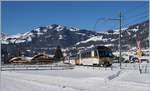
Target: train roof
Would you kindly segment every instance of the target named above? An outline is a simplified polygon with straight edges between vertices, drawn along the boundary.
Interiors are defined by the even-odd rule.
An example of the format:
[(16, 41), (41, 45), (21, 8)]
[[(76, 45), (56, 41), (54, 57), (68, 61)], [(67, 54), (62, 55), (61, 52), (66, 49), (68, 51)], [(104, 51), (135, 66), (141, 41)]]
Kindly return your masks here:
[(112, 50), (108, 47), (104, 46), (96, 46), (96, 49), (103, 50), (101, 49), (106, 50)]

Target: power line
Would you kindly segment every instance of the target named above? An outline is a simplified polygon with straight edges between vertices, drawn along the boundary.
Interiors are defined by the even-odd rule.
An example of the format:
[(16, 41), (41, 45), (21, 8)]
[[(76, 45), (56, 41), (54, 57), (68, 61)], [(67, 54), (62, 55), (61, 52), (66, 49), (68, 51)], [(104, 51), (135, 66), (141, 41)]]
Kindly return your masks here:
[[(148, 12), (146, 11), (133, 15), (123, 18), (123, 21), (127, 21), (128, 19), (130, 22), (133, 18), (133, 20), (138, 17), (140, 17), (147, 13)], [(131, 13), (132, 11), (132, 13), (135, 12), (140, 9), (144, 8), (146, 7), (142, 7), (147, 5), (143, 4), (140, 4), (142, 5), (139, 5), (129, 10), (127, 10), (123, 13), (127, 13), (124, 15), (127, 15)], [(99, 21), (99, 19), (103, 19), (102, 18), (101, 18), (97, 19), (97, 20), (94, 26), (93, 29), (95, 31), (97, 23), (99, 23), (98, 19)], [(118, 29), (118, 27), (111, 27), (113, 28), (109, 28), (112, 29)], [(107, 18), (103, 18), (104, 19), (106, 19)], [(117, 16), (112, 16), (115, 17)], [(123, 15), (122, 17), (124, 17)], [(126, 25), (128, 25), (127, 23)], [(149, 14), (147, 14), (147, 15), (148, 15)], [(129, 20), (129, 19), (130, 19), (131, 20)], [(107, 22), (108, 22), (109, 21), (107, 21)], [(105, 23), (105, 22), (104, 21), (104, 23)], [(105, 20), (105, 21), (106, 21), (106, 20)]]
[[(129, 16), (124, 18), (123, 21), (127, 21), (128, 20), (131, 21), (133, 19), (138, 18), (136, 17), (140, 17), (137, 19), (141, 19), (141, 16), (147, 13), (147, 10), (144, 10), (146, 11), (133, 15)], [(144, 4), (140, 4), (142, 5), (137, 6), (130, 10), (128, 11), (127, 9), (124, 13), (124, 17), (125, 16), (131, 13), (135, 12), (140, 9), (145, 8), (144, 6), (147, 6)], [(114, 29), (118, 29), (118, 27), (114, 27), (116, 28), (112, 28)], [(149, 15), (148, 13), (147, 15)], [(128, 25), (127, 23), (126, 25)], [(126, 14), (125, 15), (125, 13), (126, 13)], [(144, 17), (145, 17), (145, 16), (144, 15)], [(124, 26), (124, 25), (123, 24), (123, 26)], [(130, 19), (130, 20), (129, 20), (129, 19)]]
[[(125, 27), (125, 26), (133, 24), (133, 23), (138, 21), (142, 21), (143, 19), (148, 17), (148, 14), (145, 15), (145, 13), (147, 13), (145, 10), (144, 12), (134, 15), (127, 17), (123, 19), (123, 22), (126, 21), (130, 23), (126, 23), (121, 26), (124, 27)], [(114, 26), (109, 29), (111, 29), (116, 30), (114, 29), (118, 29), (118, 27), (114, 27)], [(118, 25), (117, 24), (117, 26), (118, 26)]]
[(104, 21), (106, 21), (106, 18), (98, 18), (96, 21), (96, 22), (93, 27), (93, 31), (96, 31), (96, 25), (101, 21), (103, 21), (105, 23)]
[(129, 23), (124, 24), (122, 27), (124, 27), (132, 24), (138, 21), (141, 21), (141, 19), (148, 18), (148, 16), (146, 15), (139, 17), (135, 19), (134, 20), (129, 22)]
[(126, 20), (130, 18), (133, 19), (131, 18), (135, 18), (139, 16), (144, 15), (144, 14), (149, 15), (145, 13), (149, 12), (148, 11), (144, 11), (144, 12), (136, 14), (137, 15), (132, 15), (124, 18), (124, 20)]
[[(127, 27), (131, 26), (130, 25), (138, 24), (138, 21), (140, 24), (141, 20), (139, 22), (139, 19), (137, 19), (129, 23), (125, 23), (127, 24), (122, 25), (122, 28)], [(119, 29), (119, 27), (115, 27), (111, 29), (114, 29), (112, 30)], [(141, 18), (147, 18), (147, 16), (142, 16), (144, 17), (139, 17)], [(147, 19), (144, 20), (146, 21)], [(137, 23), (135, 23), (135, 22), (136, 22)], [(134, 24), (133, 24), (133, 23), (134, 23)]]
[[(123, 18), (123, 21), (129, 21), (137, 19), (137, 17), (140, 17), (138, 19), (141, 20), (141, 15), (143, 18), (143, 14), (145, 16), (144, 17), (149, 15), (145, 15), (147, 13), (147, 11), (144, 11), (144, 12), (136, 14), (137, 15), (134, 15)], [(99, 18), (96, 22), (93, 28), (94, 32), (96, 28), (96, 26), (99, 22), (100, 19), (107, 19), (105, 18)], [(102, 22), (104, 26), (106, 24), (108, 23), (105, 23), (109, 21), (105, 20)], [(118, 27), (112, 27), (109, 29), (118, 29)], [(131, 21), (131, 23), (132, 23), (132, 22)]]

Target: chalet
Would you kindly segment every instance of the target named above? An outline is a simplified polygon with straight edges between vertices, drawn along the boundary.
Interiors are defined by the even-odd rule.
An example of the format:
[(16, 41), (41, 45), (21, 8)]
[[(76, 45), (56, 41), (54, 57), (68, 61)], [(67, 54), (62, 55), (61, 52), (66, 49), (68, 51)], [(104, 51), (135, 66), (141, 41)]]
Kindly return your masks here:
[(30, 64), (31, 62), (31, 58), (27, 57), (15, 57), (11, 59), (8, 61), (12, 64)]
[(52, 56), (45, 54), (38, 54), (32, 57), (34, 58), (31, 59), (31, 63), (34, 64), (43, 64), (52, 63), (53, 61), (53, 56)]

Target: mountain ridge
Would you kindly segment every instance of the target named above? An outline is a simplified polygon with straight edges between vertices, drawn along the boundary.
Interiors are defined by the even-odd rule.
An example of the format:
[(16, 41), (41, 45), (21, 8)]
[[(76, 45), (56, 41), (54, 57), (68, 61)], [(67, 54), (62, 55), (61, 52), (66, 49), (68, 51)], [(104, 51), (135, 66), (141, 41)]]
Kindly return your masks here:
[[(10, 53), (11, 53), (12, 50), (18, 50), (16, 49), (20, 48), (20, 50), (26, 54), (27, 50), (31, 50), (33, 53), (33, 54), (38, 52), (47, 51), (49, 54), (51, 50), (52, 49), (56, 48), (56, 46), (60, 45), (63, 49), (77, 47), (87, 47), (93, 45), (102, 45), (106, 46), (111, 47), (113, 51), (116, 51), (118, 48), (119, 34), (119, 30), (109, 30), (105, 32), (100, 32), (92, 31), (84, 29), (80, 29), (71, 27), (67, 27), (62, 25), (54, 24), (43, 27), (38, 27), (34, 29), (29, 32), (24, 33), (13, 36), (7, 36), (7, 35), (3, 33), (3, 37), (2, 35), (1, 38), (2, 48), (6, 49), (6, 46)], [(122, 45), (122, 50), (128, 50), (134, 47), (136, 47), (136, 33), (139, 33), (141, 42), (141, 47), (144, 48), (148, 48), (149, 46), (148, 33), (149, 35), (149, 20), (142, 22), (137, 24), (131, 25), (127, 28), (122, 29), (121, 41)]]

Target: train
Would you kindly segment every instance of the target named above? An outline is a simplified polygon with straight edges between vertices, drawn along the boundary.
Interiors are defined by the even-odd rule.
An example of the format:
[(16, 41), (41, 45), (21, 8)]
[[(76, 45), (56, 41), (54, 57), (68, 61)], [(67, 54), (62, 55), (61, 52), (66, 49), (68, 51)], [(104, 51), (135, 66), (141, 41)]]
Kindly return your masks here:
[(107, 66), (107, 67), (112, 65), (113, 56), (112, 51), (111, 49), (105, 46), (96, 46), (82, 50), (80, 50), (77, 54), (75, 61), (75, 64), (78, 65), (91, 65), (95, 66), (93, 65), (97, 66), (95, 65), (100, 66)]

